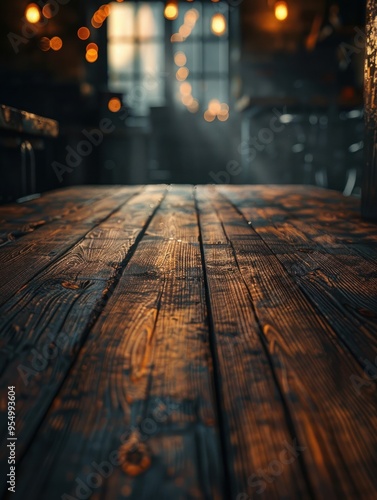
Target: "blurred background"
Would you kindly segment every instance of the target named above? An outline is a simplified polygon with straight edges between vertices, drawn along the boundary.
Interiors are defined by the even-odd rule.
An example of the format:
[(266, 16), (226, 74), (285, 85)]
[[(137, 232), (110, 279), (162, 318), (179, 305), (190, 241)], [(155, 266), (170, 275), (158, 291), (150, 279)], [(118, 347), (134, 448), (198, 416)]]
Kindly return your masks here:
[(360, 193), (360, 179), (363, 162), (363, 77), (365, 2), (360, 0), (320, 0), (138, 1), (120, 0), (104, 4), (94, 0), (39, 0), (34, 3), (20, 0), (3, 4), (0, 22), (0, 104), (58, 120), (59, 136), (10, 131), (0, 124), (0, 203), (35, 193), (75, 184), (208, 183), (256, 183), (313, 184), (338, 190), (348, 195)]

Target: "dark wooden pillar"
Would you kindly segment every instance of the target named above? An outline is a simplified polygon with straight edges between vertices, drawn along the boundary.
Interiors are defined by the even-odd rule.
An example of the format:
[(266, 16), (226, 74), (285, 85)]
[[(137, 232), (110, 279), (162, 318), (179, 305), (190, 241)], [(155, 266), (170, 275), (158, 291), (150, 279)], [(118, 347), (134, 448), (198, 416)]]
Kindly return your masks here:
[(367, 24), (366, 22), (367, 38), (366, 56), (365, 67), (365, 102), (366, 124), (366, 162), (363, 179), (362, 208), (362, 215), (367, 218), (377, 220), (377, 26), (376, 22), (377, 18), (377, 4), (376, 0), (367, 0)]

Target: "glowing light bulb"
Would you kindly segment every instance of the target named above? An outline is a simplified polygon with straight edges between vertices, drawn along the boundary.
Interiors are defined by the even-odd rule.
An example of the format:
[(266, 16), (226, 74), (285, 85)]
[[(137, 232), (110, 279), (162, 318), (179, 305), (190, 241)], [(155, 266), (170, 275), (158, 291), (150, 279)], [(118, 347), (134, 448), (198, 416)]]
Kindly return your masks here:
[(112, 112), (117, 112), (121, 109), (122, 105), (122, 104), (119, 98), (115, 97), (114, 97), (110, 99), (108, 103), (108, 109)]
[(61, 49), (63, 45), (62, 39), (59, 37), (53, 37), (50, 41), (50, 47), (55, 51), (57, 51)]
[(86, 27), (80, 27), (77, 33), (78, 37), (82, 40), (87, 40), (90, 36), (90, 30)]
[(32, 3), (27, 6), (25, 13), (25, 16), (28, 22), (33, 24), (39, 22), (41, 18), (41, 14), (38, 5)]
[(166, 19), (170, 20), (174, 20), (177, 19), (178, 15), (178, 5), (174, 2), (168, 2), (165, 7), (164, 11), (164, 15)]
[(219, 13), (215, 13), (217, 14), (214, 14), (211, 20), (211, 29), (212, 33), (218, 36), (220, 36), (224, 34), (226, 30), (226, 20), (223, 14)]
[(275, 15), (276, 19), (280, 21), (284, 21), (288, 16), (288, 7), (286, 2), (284, 1), (280, 1), (275, 4)]

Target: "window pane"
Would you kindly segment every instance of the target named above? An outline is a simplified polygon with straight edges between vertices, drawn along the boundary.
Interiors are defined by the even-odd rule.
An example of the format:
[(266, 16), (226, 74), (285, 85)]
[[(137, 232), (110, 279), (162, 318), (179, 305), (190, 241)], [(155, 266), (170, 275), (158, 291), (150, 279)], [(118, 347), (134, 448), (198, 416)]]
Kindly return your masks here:
[(164, 72), (164, 56), (163, 43), (152, 42), (150, 43), (144, 43), (140, 44), (140, 73), (145, 74), (153, 75), (160, 74)]
[(163, 38), (164, 32), (164, 27), (163, 4), (159, 2), (151, 4), (142, 3), (138, 9), (137, 18), (137, 35), (140, 40), (146, 40), (152, 37), (156, 37)]
[(134, 4), (130, 3), (126, 3), (118, 4), (114, 2), (111, 5), (111, 10), (110, 15), (108, 18), (108, 32), (109, 38), (118, 37), (127, 37), (133, 38), (135, 34), (134, 27)]
[(115, 72), (119, 71), (126, 72), (133, 72), (133, 64), (135, 56), (135, 47), (133, 43), (112, 43), (108, 42), (108, 61), (109, 67), (111, 72)]
[(205, 72), (213, 72), (218, 73), (223, 72), (227, 72), (228, 68), (228, 63), (227, 42), (218, 40), (212, 42), (208, 42), (203, 45), (205, 45), (204, 58)]

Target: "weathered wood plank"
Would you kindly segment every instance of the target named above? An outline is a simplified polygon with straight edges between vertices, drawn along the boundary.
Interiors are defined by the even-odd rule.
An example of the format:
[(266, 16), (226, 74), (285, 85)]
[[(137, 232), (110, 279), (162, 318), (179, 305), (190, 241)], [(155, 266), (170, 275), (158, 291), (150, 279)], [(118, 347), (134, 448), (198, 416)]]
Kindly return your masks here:
[[(299, 441), (307, 448), (302, 456), (307, 468), (312, 489), (317, 498), (330, 497), (373, 498), (377, 491), (377, 458), (375, 454), (377, 439), (374, 431), (377, 425), (375, 392), (364, 387), (359, 392), (352, 382), (355, 376), (362, 378), (363, 374), (355, 358), (343, 347), (323, 316), (316, 310), (281, 263), (282, 252), (278, 248), (272, 249), (268, 234), (274, 234), (273, 228), (265, 220), (265, 228), (269, 227), (271, 231), (260, 236), (248, 222), (253, 220), (241, 216), (230, 203), (221, 196), (212, 194), (214, 204), (234, 251), (245, 282), (253, 298), (256, 313), (280, 388), (283, 392)], [(248, 210), (243, 206), (239, 209), (248, 216)], [(224, 188), (217, 188), (222, 192), (231, 193)], [(236, 202), (234, 190), (230, 197)], [(212, 192), (206, 192), (209, 198)]]
[(250, 293), (244, 282), (234, 253), (212, 204), (208, 200), (208, 194), (204, 189), (198, 188), (198, 205), (204, 258), (211, 311), (213, 346), (217, 360), (217, 377), (221, 384), (221, 397), (220, 402), (226, 445), (226, 458), (231, 479), (231, 498), (251, 498), (262, 492), (265, 498), (310, 498), (297, 455), (288, 458), (289, 466), (284, 459), (288, 444), (296, 442), (286, 418), (282, 399), (270, 368), (269, 356), (265, 349)]
[[(344, 343), (356, 357), (364, 368), (367, 361), (374, 363), (377, 353), (377, 340), (375, 334), (377, 330), (377, 268), (375, 264), (364, 260), (357, 253), (353, 254), (351, 248), (340, 245), (332, 246), (331, 231), (325, 239), (318, 237), (318, 232), (312, 224), (302, 223), (299, 216), (291, 217), (288, 211), (273, 207), (255, 207), (251, 205), (247, 194), (241, 195), (225, 188), (220, 190), (231, 199), (250, 222), (252, 226), (282, 263), (287, 273), (292, 276), (303, 291), (322, 313)], [(309, 191), (306, 198), (310, 200)], [(352, 240), (352, 232), (348, 236)], [(322, 244), (317, 243), (318, 238)]]
[[(116, 223), (126, 213), (132, 220), (128, 228), (123, 228), (123, 239), (103, 242), (92, 233), (78, 243), (52, 266), (41, 272), (0, 309), (0, 329), (2, 345), (1, 354), (1, 368), (7, 368), (0, 382), (0, 392), (5, 394), (7, 385), (16, 385), (18, 401), (20, 405), (17, 415), (17, 426), (19, 438), (17, 442), (17, 454), (20, 460), (55, 396), (86, 337), (88, 331), (100, 312), (121, 270), (136, 239), (160, 202), (164, 191), (162, 187), (153, 187), (128, 201), (127, 209), (125, 204), (107, 220), (107, 224)], [(5, 407), (1, 405), (1, 436), (3, 441), (6, 434)], [(82, 269), (78, 274), (78, 267), (72, 264), (75, 260), (75, 256), (79, 256)], [(0, 458), (4, 460), (5, 446), (0, 452)], [(55, 355), (50, 356), (50, 348)]]
[(107, 218), (130, 198), (138, 192), (139, 188), (122, 188), (117, 190), (113, 194), (65, 215), (65, 217), (40, 228), (36, 231), (25, 235), (20, 242), (14, 241), (0, 247), (0, 305), (5, 303), (9, 299), (39, 272), (54, 261), (82, 238), (95, 226)]
[[(197, 222), (191, 188), (176, 187), (171, 191), (152, 220), (97, 321), (93, 326), (79, 356), (19, 468), (19, 473), (23, 478), (15, 498), (44, 498), (59, 497), (65, 493), (75, 496), (76, 477), (86, 482), (88, 474), (95, 471), (92, 464), (109, 460), (112, 452), (120, 452), (122, 464), (91, 490), (100, 497), (115, 498), (221, 498), (223, 478), (213, 391), (211, 365)], [(33, 493), (27, 486), (33, 476)], [(103, 237), (102, 227), (96, 230)]]

